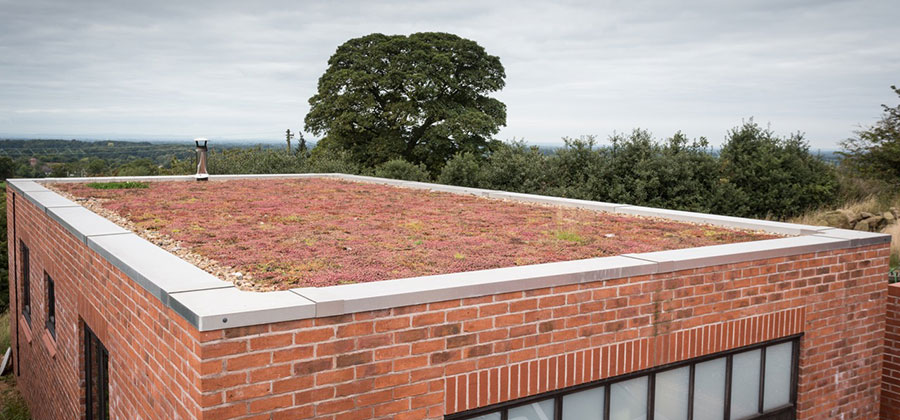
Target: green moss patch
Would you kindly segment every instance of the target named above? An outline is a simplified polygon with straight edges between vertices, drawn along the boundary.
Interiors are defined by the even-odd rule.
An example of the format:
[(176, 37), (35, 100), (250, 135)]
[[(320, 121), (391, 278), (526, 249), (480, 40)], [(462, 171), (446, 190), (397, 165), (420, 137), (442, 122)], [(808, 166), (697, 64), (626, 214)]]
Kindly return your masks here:
[(87, 187), (95, 189), (101, 189), (105, 190), (114, 189), (128, 189), (149, 188), (149, 185), (147, 183), (137, 182), (127, 181), (129, 182), (98, 182), (90, 183), (86, 184)]

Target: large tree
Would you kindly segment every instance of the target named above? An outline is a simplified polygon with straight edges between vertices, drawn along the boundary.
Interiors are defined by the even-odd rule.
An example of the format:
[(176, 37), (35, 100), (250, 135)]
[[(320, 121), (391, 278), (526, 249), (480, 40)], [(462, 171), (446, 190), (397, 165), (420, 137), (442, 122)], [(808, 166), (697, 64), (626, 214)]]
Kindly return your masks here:
[[(882, 106), (884, 112), (880, 121), (867, 129), (856, 132), (857, 137), (846, 140), (842, 144), (845, 162), (861, 174), (874, 177), (896, 186), (900, 186), (900, 104), (894, 107)], [(890, 87), (900, 97), (900, 90), (895, 86)]]
[(505, 104), (487, 95), (503, 88), (505, 73), (498, 57), (487, 54), (476, 42), (446, 33), (416, 33), (408, 36), (373, 34), (349, 40), (339, 47), (329, 60), (329, 66), (318, 82), (318, 91), (309, 101), (311, 108), (305, 119), (306, 130), (325, 137), (320, 141), (326, 146), (348, 150), (356, 161), (367, 166), (373, 166), (400, 157), (412, 163), (424, 163), (433, 171), (437, 171), (454, 154), (462, 152), (483, 153), (506, 120)]

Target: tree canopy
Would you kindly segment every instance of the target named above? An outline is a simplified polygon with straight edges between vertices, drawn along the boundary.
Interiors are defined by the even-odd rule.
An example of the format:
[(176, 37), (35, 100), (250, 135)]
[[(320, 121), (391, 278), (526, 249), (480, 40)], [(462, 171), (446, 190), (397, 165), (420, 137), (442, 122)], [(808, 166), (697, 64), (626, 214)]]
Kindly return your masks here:
[[(857, 137), (846, 140), (841, 144), (844, 150), (845, 162), (857, 171), (865, 175), (879, 178), (883, 181), (896, 186), (900, 185), (900, 104), (894, 107), (882, 105), (884, 112), (881, 119), (869, 128), (857, 132)], [(895, 86), (890, 87), (900, 97), (900, 90)]]
[(505, 72), (498, 57), (487, 54), (476, 42), (446, 33), (416, 33), (408, 36), (373, 34), (350, 40), (339, 46), (328, 62), (328, 68), (319, 80), (317, 93), (309, 99), (310, 110), (305, 119), (306, 130), (323, 137), (321, 143), (347, 150), (358, 163), (372, 167), (399, 157), (417, 165), (423, 163), (433, 171), (438, 171), (454, 154), (467, 152), (481, 154), (491, 145), (492, 138), (506, 122), (506, 107), (502, 102), (487, 95), (504, 87)]

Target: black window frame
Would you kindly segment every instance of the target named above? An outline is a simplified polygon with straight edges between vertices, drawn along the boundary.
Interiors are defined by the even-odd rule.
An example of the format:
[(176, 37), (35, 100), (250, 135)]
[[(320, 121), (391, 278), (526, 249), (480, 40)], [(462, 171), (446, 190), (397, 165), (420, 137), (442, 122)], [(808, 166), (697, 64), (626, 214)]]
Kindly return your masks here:
[(55, 340), (56, 338), (56, 301), (55, 282), (47, 272), (44, 273), (45, 280), (46, 310), (46, 317), (45, 326)]
[(32, 312), (31, 295), (30, 268), (30, 251), (27, 245), (21, 240), (19, 241), (21, 257), (22, 295), (22, 304), (21, 313), (30, 327), (31, 324), (31, 316)]
[[(596, 388), (604, 388), (605, 399), (602, 420), (610, 420), (610, 391), (613, 384), (622, 382), (639, 377), (646, 376), (648, 385), (647, 398), (647, 415), (645, 420), (654, 420), (653, 405), (655, 401), (655, 374), (671, 370), (689, 366), (688, 412), (688, 420), (693, 420), (693, 405), (695, 374), (695, 366), (700, 363), (725, 357), (726, 361), (724, 408), (723, 420), (731, 420), (731, 403), (732, 357), (736, 354), (759, 349), (761, 352), (759, 390), (759, 409), (756, 415), (739, 419), (742, 420), (756, 420), (773, 419), (778, 420), (795, 419), (796, 413), (797, 392), (799, 369), (799, 350), (803, 333), (781, 338), (657, 367), (549, 392), (444, 416), (444, 420), (471, 420), (484, 415), (500, 412), (500, 420), (508, 420), (508, 411), (513, 408), (549, 399), (554, 399), (554, 412), (552, 420), (562, 420), (562, 402), (565, 395)], [(789, 403), (763, 412), (765, 379), (764, 375), (766, 347), (793, 341), (792, 352)]]
[(85, 420), (109, 420), (109, 376), (108, 372), (109, 358), (108, 351), (101, 341), (85, 323), (83, 336), (84, 344), (84, 381), (85, 385), (84, 416)]

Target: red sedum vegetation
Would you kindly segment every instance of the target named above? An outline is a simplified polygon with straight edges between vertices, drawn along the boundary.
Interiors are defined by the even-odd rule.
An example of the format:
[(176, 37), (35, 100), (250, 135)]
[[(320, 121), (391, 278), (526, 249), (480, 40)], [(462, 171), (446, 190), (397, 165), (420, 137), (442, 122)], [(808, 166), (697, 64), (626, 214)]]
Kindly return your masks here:
[(201, 182), (151, 182), (149, 188), (98, 190), (82, 184), (55, 184), (55, 188), (80, 198), (98, 198), (104, 208), (115, 212), (142, 228), (167, 235), (194, 252), (252, 276), (254, 282), (269, 289), (333, 285), (532, 264), (775, 238), (771, 235), (699, 225), (573, 209), (544, 206), (363, 183), (324, 179), (292, 179), (288, 180), (242, 180)]

